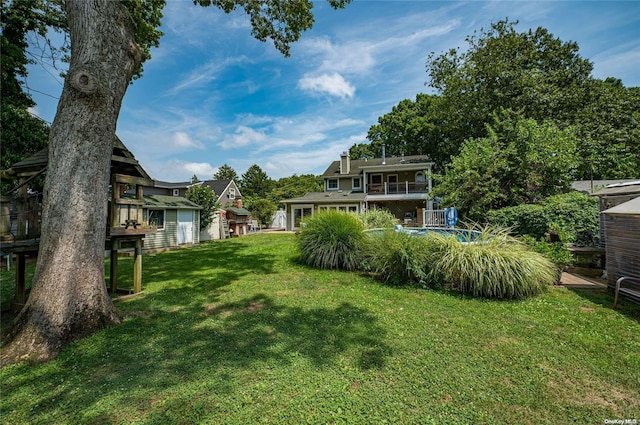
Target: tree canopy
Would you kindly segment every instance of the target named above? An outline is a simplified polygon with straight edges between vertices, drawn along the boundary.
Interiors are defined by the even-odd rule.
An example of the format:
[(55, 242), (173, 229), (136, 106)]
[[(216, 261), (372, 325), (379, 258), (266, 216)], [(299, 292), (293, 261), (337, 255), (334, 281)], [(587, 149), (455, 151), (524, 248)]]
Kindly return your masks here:
[(185, 197), (191, 201), (201, 206), (202, 208), (200, 215), (200, 230), (206, 229), (212, 221), (214, 212), (220, 208), (220, 204), (215, 193), (211, 187), (203, 185), (192, 185), (187, 189)]
[(240, 180), (236, 172), (232, 167), (225, 163), (219, 167), (216, 173), (214, 173), (213, 178), (217, 180), (233, 180), (237, 186), (240, 186)]

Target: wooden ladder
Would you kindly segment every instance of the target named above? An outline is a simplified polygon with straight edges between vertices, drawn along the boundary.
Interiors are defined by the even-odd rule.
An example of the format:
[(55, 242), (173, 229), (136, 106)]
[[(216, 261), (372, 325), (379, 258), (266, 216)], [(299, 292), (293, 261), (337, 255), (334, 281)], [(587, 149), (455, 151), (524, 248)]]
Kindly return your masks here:
[(222, 219), (223, 235), (223, 239), (230, 238), (229, 226), (226, 217), (223, 217)]

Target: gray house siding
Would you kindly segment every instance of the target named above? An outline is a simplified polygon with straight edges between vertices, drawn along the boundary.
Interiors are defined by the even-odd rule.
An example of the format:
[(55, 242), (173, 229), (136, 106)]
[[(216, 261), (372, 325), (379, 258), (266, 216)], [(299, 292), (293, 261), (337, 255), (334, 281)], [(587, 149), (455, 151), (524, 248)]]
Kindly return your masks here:
[(177, 210), (165, 210), (165, 221), (163, 229), (158, 229), (156, 233), (147, 236), (144, 240), (144, 249), (153, 250), (173, 247), (177, 247)]

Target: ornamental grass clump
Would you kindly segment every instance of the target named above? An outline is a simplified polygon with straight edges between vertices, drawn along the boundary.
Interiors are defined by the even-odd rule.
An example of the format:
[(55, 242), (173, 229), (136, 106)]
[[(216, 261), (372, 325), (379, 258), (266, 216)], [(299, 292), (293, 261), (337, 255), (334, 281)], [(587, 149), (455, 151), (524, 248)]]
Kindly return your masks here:
[(397, 285), (415, 285), (424, 286), (429, 284), (429, 268), (433, 258), (433, 249), (429, 246), (433, 244), (430, 238), (412, 236), (406, 233), (387, 230), (368, 233), (363, 248), (363, 268), (373, 273), (386, 283)]
[(370, 209), (362, 213), (358, 214), (358, 217), (362, 222), (365, 228), (366, 229), (385, 228), (393, 228), (397, 224), (398, 220), (393, 214), (386, 210), (373, 208), (375, 209)]
[(463, 293), (486, 298), (509, 299), (520, 298), (538, 294), (557, 281), (558, 269), (553, 263), (542, 255), (533, 251), (524, 243), (508, 235), (508, 231), (495, 228), (484, 228), (481, 237), (471, 244), (462, 243), (450, 236), (433, 234), (429, 237), (437, 247), (430, 273), (431, 279), (438, 279)]
[(352, 213), (333, 211), (319, 213), (304, 221), (304, 225), (298, 239), (298, 245), (302, 262), (316, 268), (354, 270), (358, 269), (361, 262), (361, 246), (364, 236), (362, 222)]

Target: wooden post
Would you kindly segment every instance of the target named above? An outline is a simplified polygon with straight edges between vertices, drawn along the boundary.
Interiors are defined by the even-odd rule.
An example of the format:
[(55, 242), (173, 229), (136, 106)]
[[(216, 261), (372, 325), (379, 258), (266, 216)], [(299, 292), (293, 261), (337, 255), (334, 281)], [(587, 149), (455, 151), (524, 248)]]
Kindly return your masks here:
[(115, 294), (117, 290), (118, 263), (118, 252), (119, 244), (118, 240), (112, 237), (111, 241), (110, 260), (110, 279), (111, 293)]
[(136, 238), (135, 245), (135, 256), (134, 260), (133, 281), (133, 292), (137, 293), (141, 292), (142, 288), (142, 238)]
[(17, 240), (25, 240), (27, 233), (27, 229), (28, 189), (25, 183), (23, 178), (21, 178), (19, 183), (23, 185), (22, 186), (19, 191), (17, 201), (18, 216), (17, 217)]

